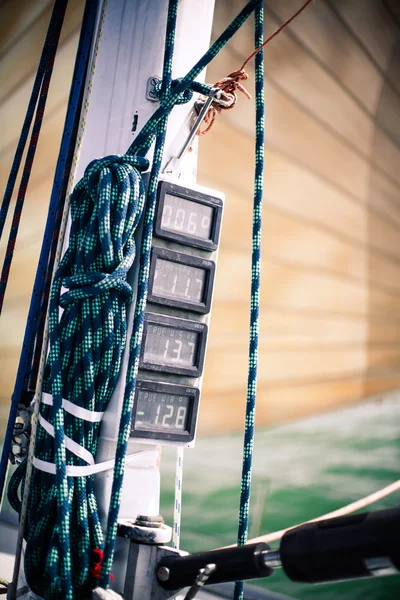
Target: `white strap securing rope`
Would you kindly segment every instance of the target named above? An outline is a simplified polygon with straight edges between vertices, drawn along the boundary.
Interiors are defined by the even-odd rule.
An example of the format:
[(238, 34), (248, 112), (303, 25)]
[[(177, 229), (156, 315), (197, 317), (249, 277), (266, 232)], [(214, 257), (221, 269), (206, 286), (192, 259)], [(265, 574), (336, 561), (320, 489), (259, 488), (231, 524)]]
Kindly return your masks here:
[[(92, 475), (104, 471), (112, 469), (116, 460), (112, 459), (96, 464), (83, 466), (69, 465), (66, 466), (66, 475), (72, 477), (80, 477)], [(126, 464), (132, 464), (136, 462), (140, 462), (140, 467), (145, 468), (156, 466), (157, 463), (158, 451), (142, 451), (131, 455), (127, 455), (125, 459)], [(54, 463), (48, 462), (34, 457), (33, 462), (34, 467), (47, 473), (55, 475), (56, 473), (56, 467)], [(143, 462), (144, 457), (147, 461)]]
[[(96, 464), (93, 456), (87, 449), (73, 441), (72, 439), (64, 435), (65, 447), (78, 457), (89, 464), (83, 466), (71, 465), (66, 465), (66, 472), (67, 476), (78, 477), (93, 475), (100, 472), (112, 469), (116, 460), (113, 459)], [(78, 406), (63, 398), (62, 405), (65, 411), (80, 419), (91, 422), (101, 422), (104, 412), (91, 411)], [(154, 451), (143, 451), (130, 455), (126, 456), (126, 462), (130, 464), (140, 460), (142, 467), (146, 467), (155, 466), (157, 461), (158, 453)], [(33, 466), (39, 470), (51, 474), (56, 474), (56, 464), (33, 457)], [(45, 419), (39, 413), (39, 422), (49, 435), (54, 438), (54, 427)], [(49, 406), (53, 406), (53, 400), (51, 394), (47, 393), (43, 393), (41, 399), (42, 403)], [(149, 459), (143, 464), (143, 457)]]
[[(76, 405), (69, 401), (63, 398), (62, 402), (62, 406), (65, 411), (76, 417), (86, 421), (94, 423), (97, 422), (101, 422), (104, 412), (91, 411), (84, 408)], [(53, 406), (53, 400), (51, 394), (43, 392), (42, 395), (41, 402), (46, 405)]]
[[(65, 447), (78, 457), (85, 461), (89, 465), (94, 465), (95, 461), (93, 455), (85, 448), (74, 441), (70, 438), (64, 434)], [(50, 436), (54, 438), (54, 426), (52, 425), (45, 419), (39, 413), (39, 422), (40, 424)]]

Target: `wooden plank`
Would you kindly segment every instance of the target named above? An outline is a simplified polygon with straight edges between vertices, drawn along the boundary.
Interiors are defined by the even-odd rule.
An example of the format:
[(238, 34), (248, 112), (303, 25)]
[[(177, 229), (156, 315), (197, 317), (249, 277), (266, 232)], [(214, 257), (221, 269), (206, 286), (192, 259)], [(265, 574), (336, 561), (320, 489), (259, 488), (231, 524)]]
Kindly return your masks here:
[[(277, 152), (267, 147), (265, 169), (265, 204), (274, 206), (301, 219), (305, 219), (366, 246), (370, 244), (379, 251), (395, 257), (399, 256), (399, 225), (393, 224), (366, 210), (366, 206), (356, 201)], [(227, 115), (223, 115), (215, 127), (213, 133), (203, 138), (200, 145), (199, 180), (205, 185), (218, 185), (231, 189), (233, 185), (243, 197), (249, 199), (249, 205), (252, 197), (254, 142), (247, 134), (231, 130)], [(376, 234), (369, 240), (369, 226), (373, 221)]]
[[(383, 72), (386, 72), (388, 66), (394, 49), (399, 40), (399, 30), (396, 24), (384, 8), (383, 3), (373, 0), (353, 0), (349, 3), (348, 0), (328, 0), (332, 9), (338, 13), (353, 35), (355, 39), (361, 43), (364, 50), (371, 60), (376, 63)], [(394, 79), (390, 81), (400, 93), (400, 82)]]
[[(375, 127), (371, 118), (336, 80), (288, 33), (284, 30), (271, 44), (265, 54), (268, 89), (271, 85), (297, 105), (302, 111), (310, 115), (347, 144), (349, 148), (368, 161), (370, 157)], [(249, 54), (252, 42), (251, 24), (247, 23), (243, 28), (241, 37), (236, 45), (228, 47), (232, 56), (231, 61), (226, 55), (217, 57), (210, 69), (222, 70), (222, 61), (229, 66), (229, 72), (238, 68), (245, 56)], [(400, 182), (400, 175), (397, 170), (392, 170), (383, 157), (377, 154), (375, 158), (377, 165), (391, 177)], [(384, 143), (391, 148), (392, 160), (400, 164), (400, 149), (387, 138)], [(250, 63), (248, 70), (253, 78), (253, 63)], [(235, 6), (230, 3), (233, 16)], [(247, 35), (248, 40), (240, 42)]]
[[(307, 348), (283, 350), (272, 349), (268, 350), (260, 349), (259, 358), (259, 385), (273, 387), (280, 385), (299, 384), (325, 378), (342, 379), (367, 370), (371, 373), (380, 369), (397, 368), (400, 374), (400, 349), (395, 346), (378, 348), (374, 348), (367, 352), (365, 346), (361, 345), (357, 347), (341, 348)], [(224, 352), (219, 352), (210, 347), (205, 371), (203, 387), (208, 392), (219, 390), (227, 392), (244, 385), (247, 380), (247, 370), (248, 354), (247, 349), (225, 348)]]
[[(374, 117), (377, 124), (383, 128), (385, 132), (390, 132), (391, 139), (398, 145), (400, 145), (400, 123), (398, 117), (400, 110), (400, 95), (386, 79), (384, 79), (381, 90)], [(387, 73), (390, 80), (397, 79), (400, 67), (400, 59), (394, 60), (395, 56), (393, 54)], [(374, 155), (372, 155), (372, 160), (375, 161)]]
[[(374, 66), (360, 46), (331, 9), (329, 4), (323, 1), (313, 2), (313, 3), (297, 17), (287, 30), (288, 35), (294, 35), (337, 79), (370, 113), (374, 113), (378, 102), (382, 83), (382, 76), (378, 69)], [(266, 18), (275, 17), (276, 22), (280, 24), (292, 16), (303, 4), (302, 0), (285, 0), (285, 2), (276, 2), (272, 0), (266, 0), (265, 4), (267, 9)]]
[[(363, 373), (357, 374), (350, 378), (344, 379), (319, 381), (312, 384), (307, 384), (292, 386), (283, 386), (278, 388), (264, 387), (259, 386), (258, 400), (256, 414), (256, 427), (262, 427), (287, 420), (295, 419), (333, 409), (359, 401), (369, 396), (374, 395), (400, 387), (400, 374), (397, 370), (379, 375), (367, 376)], [(245, 387), (233, 391), (203, 394), (200, 415), (199, 433), (205, 435), (215, 433), (222, 430), (242, 431), (243, 427), (245, 408)]]
[[(20, 85), (33, 73), (35, 74), (38, 65), (52, 10), (52, 4), (46, 8), (32, 24), (28, 31), (21, 37), (17, 40), (2, 58), (0, 62), (0, 80), (2, 83), (0, 90), (0, 111), (1, 109), (1, 102)], [(83, 0), (69, 0), (63, 27), (61, 32), (59, 46), (61, 48), (64, 42), (72, 35), (78, 31), (82, 17), (84, 5)]]
[[(29, 197), (36, 187), (42, 185), (44, 179), (52, 181), (63, 129), (66, 109), (66, 104), (62, 103), (59, 109), (51, 113), (46, 113), (44, 118), (40, 136), (36, 151), (35, 160), (31, 173), (30, 181), (27, 196)], [(14, 156), (15, 150), (14, 144), (9, 150), (1, 155), (0, 164), (0, 189), (4, 189), (7, 181)], [(66, 103), (67, 96), (64, 97)]]
[(367, 205), (375, 211), (384, 215), (398, 225), (400, 224), (400, 208), (399, 191), (396, 185), (393, 184), (380, 173), (374, 169), (371, 169), (369, 178), (368, 187), (367, 200), (366, 198)]
[[(263, 348), (270, 349), (288, 348), (292, 347), (297, 349), (316, 346), (320, 347), (345, 346), (360, 344), (366, 344), (370, 346), (376, 344), (396, 344), (400, 342), (400, 320), (391, 319), (389, 314), (387, 319), (376, 318), (367, 320), (360, 316), (350, 316), (327, 313), (323, 314), (310, 310), (287, 310), (276, 307), (261, 310), (260, 325), (260, 342)], [(222, 350), (229, 346), (247, 348), (249, 335), (249, 303), (221, 302), (216, 302), (213, 309), (209, 338), (209, 347)]]
[[(358, 280), (366, 284), (381, 286), (387, 291), (397, 294), (400, 290), (400, 254), (397, 254), (399, 262), (389, 261), (386, 257), (370, 252), (367, 248), (355, 245), (329, 231), (317, 229), (314, 223), (301, 220), (288, 213), (280, 211), (278, 207), (267, 204), (264, 209), (263, 220), (263, 243), (262, 254), (264, 260), (279, 260), (301, 268), (308, 267)], [(233, 187), (224, 187), (229, 199), (224, 216), (224, 233), (223, 246), (227, 251), (231, 247), (249, 254), (251, 249), (251, 236), (252, 208), (249, 201)], [(373, 238), (375, 226), (371, 223), (369, 227), (369, 236)], [(393, 249), (397, 252), (396, 244)]]
[[(380, 70), (370, 59), (327, 2), (314, 2), (291, 24), (286, 33), (295, 37), (310, 51), (315, 59), (323, 64), (325, 69), (332, 74), (351, 95), (355, 97), (376, 122), (394, 142), (400, 143), (400, 124), (397, 116), (400, 110), (400, 97), (391, 86), (385, 85), (385, 81)], [(301, 0), (289, 0), (277, 3), (272, 0), (266, 0), (267, 15), (274, 16), (279, 24), (289, 18), (302, 4)], [(382, 108), (378, 113), (377, 108), (383, 104)], [(386, 92), (382, 94), (382, 86)], [(389, 72), (388, 77), (392, 78)]]
[[(2, 103), (0, 114), (0, 126), (2, 133), (0, 141), (0, 154), (6, 150), (10, 150), (14, 148), (18, 139), (21, 129), (33, 83), (33, 76), (31, 76), (10, 96)], [(69, 38), (59, 50), (56, 58), (54, 70), (50, 86), (46, 109), (47, 114), (51, 113), (56, 107), (64, 107), (69, 92), (78, 42), (78, 33)], [(13, 114), (13, 118), (9, 117)]]
[[(341, 186), (345, 191), (362, 198), (366, 196), (369, 168), (367, 162), (359, 155), (346, 145), (317, 121), (314, 116), (305, 111), (282, 91), (267, 81), (267, 118), (266, 137), (267, 143), (270, 147), (279, 149), (316, 172), (329, 181)], [(254, 103), (241, 97), (238, 106), (232, 111), (226, 111), (220, 119), (236, 128), (240, 128), (250, 136), (254, 137)], [(226, 52), (217, 57), (210, 66), (208, 74), (209, 80), (213, 81), (221, 77), (221, 73), (225, 74), (237, 68), (239, 60)], [(249, 68), (251, 75), (253, 70)]]
[(16, 250), (10, 272), (7, 290), (5, 298), (3, 322), (7, 323), (6, 310), (15, 303), (30, 297), (32, 289), (41, 246), (41, 240), (40, 238), (34, 243), (24, 248)]
[[(301, 270), (295, 266), (264, 261), (263, 270), (263, 284), (261, 288), (261, 299), (263, 307), (274, 306), (289, 308), (316, 309), (322, 307), (326, 310), (337, 311), (348, 314), (362, 314), (366, 316), (370, 314), (385, 316), (390, 311), (394, 311), (398, 315), (400, 310), (400, 297), (393, 295), (381, 290), (370, 287), (323, 272), (314, 272), (310, 270)], [(239, 302), (245, 302), (248, 297), (250, 286), (250, 256), (222, 248), (219, 259), (219, 270), (215, 290), (215, 300), (225, 302), (233, 299)]]
[[(307, 111), (321, 121), (327, 127), (334, 130), (337, 134), (347, 140), (359, 151), (367, 155), (372, 141), (373, 127), (370, 119), (342, 87), (308, 54), (303, 49), (287, 32), (283, 31), (274, 41), (265, 53), (267, 81), (272, 82), (281, 89)], [(252, 40), (250, 24), (248, 24), (249, 38)]]
[(41, 14), (51, 2), (51, 0), (6, 0), (0, 7), (0, 57), (13, 45), (19, 37), (23, 36), (32, 24)]
[[(50, 198), (53, 172), (33, 189), (28, 191), (23, 211), (22, 213), (16, 246), (17, 254), (20, 249), (27, 248), (34, 246), (40, 246), (43, 236)], [(6, 244), (5, 234), (0, 242), (0, 255), (5, 250)], [(11, 216), (6, 224), (10, 225)]]

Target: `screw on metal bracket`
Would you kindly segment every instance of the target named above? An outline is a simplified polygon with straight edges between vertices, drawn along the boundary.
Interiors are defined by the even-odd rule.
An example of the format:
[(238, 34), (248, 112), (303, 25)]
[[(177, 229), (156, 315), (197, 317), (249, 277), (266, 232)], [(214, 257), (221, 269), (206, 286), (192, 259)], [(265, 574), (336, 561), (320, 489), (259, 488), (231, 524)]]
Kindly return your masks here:
[(162, 566), (158, 568), (157, 573), (157, 578), (160, 580), (158, 581), (164, 582), (168, 580), (169, 578), (170, 572), (168, 568), (164, 566)]
[(147, 83), (146, 92), (146, 99), (152, 102), (158, 102), (159, 100), (156, 93), (155, 92), (155, 86), (160, 82), (160, 78), (156, 76), (153, 76), (148, 79)]

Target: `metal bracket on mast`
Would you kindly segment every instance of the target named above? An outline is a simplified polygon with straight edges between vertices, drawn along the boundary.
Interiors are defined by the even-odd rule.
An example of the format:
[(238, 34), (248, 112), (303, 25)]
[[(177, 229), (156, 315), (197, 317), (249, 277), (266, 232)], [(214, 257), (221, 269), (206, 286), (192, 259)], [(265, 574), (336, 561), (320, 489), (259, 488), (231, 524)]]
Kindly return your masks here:
[(123, 596), (124, 600), (167, 600), (175, 597), (179, 590), (166, 590), (160, 584), (156, 576), (157, 565), (161, 560), (170, 556), (182, 555), (187, 554), (182, 552), (169, 548), (148, 544), (140, 544), (133, 542), (130, 543), (124, 591)]

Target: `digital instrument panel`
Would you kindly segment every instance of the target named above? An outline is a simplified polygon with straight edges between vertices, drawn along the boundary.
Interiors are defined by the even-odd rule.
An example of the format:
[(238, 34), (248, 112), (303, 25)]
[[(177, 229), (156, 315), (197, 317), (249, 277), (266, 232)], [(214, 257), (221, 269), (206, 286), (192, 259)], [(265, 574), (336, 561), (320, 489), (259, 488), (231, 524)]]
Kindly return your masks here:
[(184, 253), (154, 246), (152, 252), (152, 256), (149, 283), (149, 301), (169, 306), (186, 309), (201, 313), (206, 313), (210, 312), (215, 270), (215, 262)]
[(136, 399), (136, 409), (131, 426), (131, 432), (134, 436), (166, 441), (175, 441), (189, 443), (194, 439), (199, 399), (199, 389), (180, 385), (138, 380), (137, 384)]
[(148, 295), (143, 326), (143, 333), (130, 436), (143, 442), (193, 446), (195, 435), (210, 315), (222, 218), (223, 196), (217, 192), (196, 186), (187, 187), (169, 180), (159, 183), (150, 265)]
[(166, 181), (159, 183), (158, 202), (158, 208), (155, 225), (155, 234), (161, 238), (169, 239), (187, 245), (208, 250), (215, 250), (218, 246), (222, 215), (223, 202), (221, 197), (210, 195), (195, 189), (191, 189)]
[(207, 324), (199, 322), (151, 313), (145, 313), (143, 339), (139, 367), (146, 369), (199, 377), (201, 377), (204, 361), (207, 332)]

